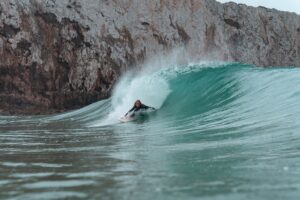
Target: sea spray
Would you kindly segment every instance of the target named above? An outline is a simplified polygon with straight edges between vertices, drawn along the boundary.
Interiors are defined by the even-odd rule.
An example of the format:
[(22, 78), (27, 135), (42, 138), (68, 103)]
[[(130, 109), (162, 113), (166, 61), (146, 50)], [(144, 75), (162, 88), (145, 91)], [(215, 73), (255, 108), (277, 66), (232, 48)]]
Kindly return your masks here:
[(112, 124), (117, 123), (119, 118), (123, 116), (133, 105), (134, 101), (138, 99), (142, 101), (145, 104), (158, 109), (160, 108), (169, 94), (170, 93), (170, 89), (167, 81), (157, 73), (152, 73), (142, 71), (134, 76), (130, 73), (124, 75), (115, 88), (112, 95), (111, 100), (111, 111), (106, 119), (102, 120), (98, 123), (95, 124), (95, 126)]

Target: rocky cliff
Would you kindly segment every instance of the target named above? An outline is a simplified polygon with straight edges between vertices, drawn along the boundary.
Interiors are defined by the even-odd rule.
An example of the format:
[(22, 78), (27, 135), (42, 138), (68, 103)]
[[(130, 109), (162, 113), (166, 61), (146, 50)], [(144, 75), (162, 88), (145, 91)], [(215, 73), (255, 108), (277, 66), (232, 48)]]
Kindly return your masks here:
[(80, 107), (104, 98), (108, 97), (114, 84), (120, 75), (129, 68), (137, 66), (157, 54), (167, 53), (177, 47), (184, 47), (188, 55), (194, 59), (208, 59), (230, 61), (236, 61), (264, 66), (300, 66), (300, 17), (295, 14), (262, 8), (255, 8), (232, 3), (222, 4), (212, 0), (104, 0), (2, 0), (0, 6), (0, 113), (23, 113), (30, 114), (47, 113)]

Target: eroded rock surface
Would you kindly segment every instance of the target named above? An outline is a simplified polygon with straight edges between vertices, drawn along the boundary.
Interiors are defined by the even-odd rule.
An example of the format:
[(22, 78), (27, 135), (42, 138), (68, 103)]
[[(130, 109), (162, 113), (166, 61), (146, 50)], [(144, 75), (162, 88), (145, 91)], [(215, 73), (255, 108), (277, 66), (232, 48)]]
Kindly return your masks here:
[(300, 66), (300, 17), (295, 14), (262, 8), (255, 8), (233, 3), (221, 4), (213, 0), (125, 0), (119, 1), (109, 0), (2, 0), (0, 6), (0, 112), (5, 113), (37, 114), (61, 111), (80, 107), (104, 98), (108, 97), (114, 84), (123, 72), (130, 68), (138, 65), (157, 54), (167, 53), (177, 47), (184, 47), (189, 57), (195, 59), (236, 61), (263, 66)]

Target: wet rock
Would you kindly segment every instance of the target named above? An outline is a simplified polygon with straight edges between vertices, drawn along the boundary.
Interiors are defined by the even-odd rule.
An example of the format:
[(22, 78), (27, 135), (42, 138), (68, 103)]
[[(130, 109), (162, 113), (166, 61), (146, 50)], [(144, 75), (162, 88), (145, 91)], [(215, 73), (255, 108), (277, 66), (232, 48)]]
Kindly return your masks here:
[(205, 0), (191, 1), (183, 0), (173, 1), (169, 0), (165, 1), (155, 0), (107, 1), (88, 0), (34, 1), (2, 0), (0, 6), (0, 111), (6, 113), (37, 114), (57, 112), (78, 108), (101, 99), (109, 97), (113, 86), (123, 72), (133, 67), (140, 67), (144, 61), (158, 54), (166, 54), (179, 47), (183, 47), (185, 53), (178, 56), (178, 60), (195, 59), (235, 61), (265, 66), (300, 66), (300, 17), (295, 14), (262, 8), (255, 8), (233, 3), (221, 4), (213, 0)]

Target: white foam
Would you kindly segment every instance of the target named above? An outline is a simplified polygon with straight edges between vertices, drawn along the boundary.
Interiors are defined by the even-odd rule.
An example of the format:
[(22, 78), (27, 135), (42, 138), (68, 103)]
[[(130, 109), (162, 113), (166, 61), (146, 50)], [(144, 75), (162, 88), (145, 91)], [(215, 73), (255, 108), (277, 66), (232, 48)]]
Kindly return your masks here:
[(111, 98), (112, 110), (107, 117), (107, 118), (95, 124), (94, 126), (100, 126), (114, 124), (119, 122), (118, 119), (123, 116), (133, 106), (134, 102), (138, 99), (144, 104), (158, 109), (162, 106), (165, 100), (171, 91), (169, 87), (168, 82), (161, 76), (157, 73), (146, 70), (143, 70), (138, 73), (134, 75), (130, 72), (129, 72), (123, 76), (116, 86), (114, 90)]

